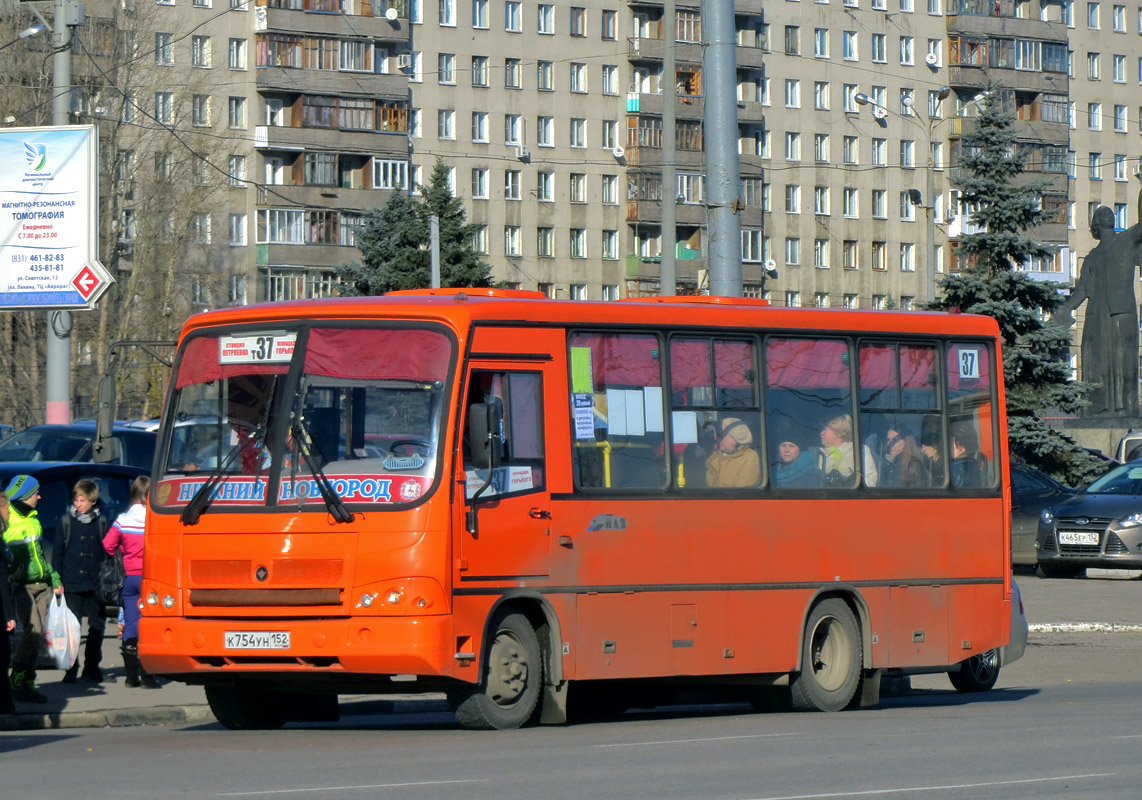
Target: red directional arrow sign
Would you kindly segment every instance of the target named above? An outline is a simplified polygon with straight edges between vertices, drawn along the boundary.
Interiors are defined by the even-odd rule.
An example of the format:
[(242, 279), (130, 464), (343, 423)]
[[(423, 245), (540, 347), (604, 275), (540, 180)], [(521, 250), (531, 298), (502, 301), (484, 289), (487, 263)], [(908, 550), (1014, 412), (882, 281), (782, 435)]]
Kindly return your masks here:
[(85, 301), (89, 300), (99, 287), (101, 283), (99, 276), (92, 270), (90, 266), (85, 265), (73, 280), (72, 284)]

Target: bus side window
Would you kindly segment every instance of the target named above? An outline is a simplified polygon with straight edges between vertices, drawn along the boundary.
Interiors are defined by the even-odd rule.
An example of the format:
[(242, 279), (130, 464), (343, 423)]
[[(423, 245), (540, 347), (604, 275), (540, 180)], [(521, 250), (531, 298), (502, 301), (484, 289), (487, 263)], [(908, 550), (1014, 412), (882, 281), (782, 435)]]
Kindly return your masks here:
[(664, 400), (662, 384), (661, 340), (654, 334), (576, 332), (569, 337), (573, 447), (572, 454), (575, 485), (581, 489), (663, 489), (667, 484)]
[(983, 342), (951, 343), (947, 349), (947, 384), (949, 421), (946, 445), (949, 457), (949, 480), (952, 490), (970, 491), (974, 489), (997, 486), (999, 476), (995, 464), (996, 444), (994, 429), (995, 418), (992, 375), (996, 373), (992, 349)]
[[(542, 489), (545, 484), (545, 466), (544, 462), (542, 377), (540, 373), (516, 372), (473, 371), (470, 379), (466, 408), (469, 415), (476, 413), (486, 414), (489, 406), (494, 405), (500, 412), (492, 416), (500, 428), (491, 432), (498, 441), (499, 462), (491, 478), (491, 487), (482, 496), (522, 493)], [(469, 440), (469, 430), (473, 427), (468, 419), (465, 424), (463, 455), (467, 476), (467, 496), (471, 497), (487, 478), (486, 459), (475, 457), (473, 452), (477, 445)]]

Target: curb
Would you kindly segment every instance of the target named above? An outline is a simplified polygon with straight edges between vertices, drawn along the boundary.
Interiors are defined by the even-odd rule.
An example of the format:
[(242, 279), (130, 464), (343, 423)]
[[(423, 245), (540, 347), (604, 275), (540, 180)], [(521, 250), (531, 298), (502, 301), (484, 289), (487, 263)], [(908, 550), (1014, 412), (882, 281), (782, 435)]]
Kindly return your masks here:
[(156, 706), (139, 708), (114, 709), (103, 711), (87, 711), (44, 713), (21, 713), (0, 715), (0, 731), (42, 730), (57, 729), (107, 727), (124, 727), (148, 725), (197, 724), (216, 722), (215, 718), (208, 706)]

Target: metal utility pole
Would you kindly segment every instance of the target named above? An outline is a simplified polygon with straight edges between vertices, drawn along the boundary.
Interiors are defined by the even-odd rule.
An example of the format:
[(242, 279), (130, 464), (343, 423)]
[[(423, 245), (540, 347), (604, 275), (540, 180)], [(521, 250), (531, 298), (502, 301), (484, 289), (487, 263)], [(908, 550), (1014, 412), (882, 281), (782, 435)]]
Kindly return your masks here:
[[(71, 314), (68, 310), (47, 311), (45, 364), (46, 422), (50, 424), (68, 424), (71, 420), (70, 394), (71, 386), (71, 333), (73, 325)], [(71, 0), (56, 0), (54, 9), (53, 32), (53, 107), (52, 125), (66, 127), (70, 122), (72, 88), (71, 39), (70, 28), (82, 25), (85, 15), (85, 5)]]
[(676, 21), (675, 0), (665, 0), (663, 22), (664, 55), (661, 91), (663, 102), (663, 138), (662, 147), (663, 161), (661, 195), (661, 240), (660, 295), (673, 297), (676, 293), (676, 251), (677, 247), (676, 208), (677, 181), (676, 176), (676, 72), (675, 59)]
[(726, 0), (702, 0), (702, 18), (707, 40), (703, 61), (705, 92), (704, 128), (707, 175), (708, 258), (711, 295), (742, 297), (741, 237), (739, 187), (740, 183), (737, 144), (738, 126), (736, 92), (736, 46), (734, 4)]
[(431, 274), (431, 288), (440, 288), (441, 284), (440, 251), (439, 220), (438, 216), (434, 214), (429, 217), (430, 229), (430, 252)]

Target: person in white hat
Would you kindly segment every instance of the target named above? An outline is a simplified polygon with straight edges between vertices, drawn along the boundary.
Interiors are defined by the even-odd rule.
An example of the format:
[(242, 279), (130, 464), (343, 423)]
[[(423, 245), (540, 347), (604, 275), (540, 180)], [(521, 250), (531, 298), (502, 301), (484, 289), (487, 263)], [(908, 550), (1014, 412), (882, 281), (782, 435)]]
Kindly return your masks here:
[(708, 487), (723, 488), (756, 486), (760, 480), (760, 460), (757, 452), (752, 446), (753, 440), (752, 433), (748, 425), (739, 418), (727, 417), (722, 420), (720, 428), (720, 437), (715, 452), (710, 455), (706, 462)]

